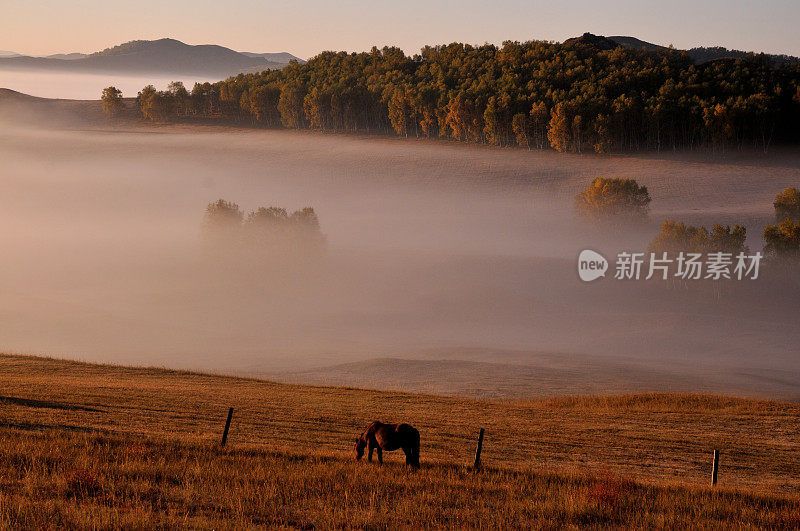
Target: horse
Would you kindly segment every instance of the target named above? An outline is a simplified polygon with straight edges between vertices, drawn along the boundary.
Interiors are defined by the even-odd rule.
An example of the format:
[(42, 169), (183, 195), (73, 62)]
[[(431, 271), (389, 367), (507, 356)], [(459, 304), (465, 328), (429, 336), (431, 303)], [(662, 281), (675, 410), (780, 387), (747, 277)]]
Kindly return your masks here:
[(420, 436), (418, 430), (408, 424), (403, 423), (397, 424), (389, 424), (376, 421), (371, 423), (356, 441), (355, 450), (355, 459), (359, 461), (368, 447), (368, 461), (372, 462), (373, 451), (377, 449), (378, 463), (383, 464), (382, 454), (383, 450), (390, 451), (402, 449), (406, 457), (406, 464), (414, 468), (419, 468)]

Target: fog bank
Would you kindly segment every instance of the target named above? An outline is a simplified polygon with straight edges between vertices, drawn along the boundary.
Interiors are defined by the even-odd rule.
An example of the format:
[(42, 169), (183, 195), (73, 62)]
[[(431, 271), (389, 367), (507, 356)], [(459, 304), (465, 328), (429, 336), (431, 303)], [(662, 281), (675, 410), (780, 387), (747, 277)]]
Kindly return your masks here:
[[(128, 131), (55, 131), (0, 128), (0, 249), (0, 349), (9, 352), (28, 352), (115, 363), (142, 364), (257, 375), (386, 356), (413, 357), (424, 350), (465, 348), (502, 349), (631, 360), (652, 367), (753, 374), (761, 380), (797, 381), (797, 292), (757, 284), (721, 298), (703, 292), (667, 290), (651, 283), (604, 280), (587, 285), (578, 279), (574, 262), (582, 248), (643, 250), (665, 217), (698, 223), (745, 222), (753, 249), (760, 248), (759, 231), (770, 218), (775, 193), (800, 181), (800, 165), (795, 155), (768, 158), (638, 157), (596, 157), (468, 147), (453, 144), (277, 132), (174, 128)], [(260, 254), (212, 252), (201, 245), (200, 230), (205, 204), (220, 198), (236, 202), (246, 212), (262, 206), (314, 207), (327, 240), (327, 252), (314, 258), (291, 258), (280, 248)], [(572, 197), (595, 176), (632, 177), (647, 185), (653, 198), (650, 226), (612, 239), (574, 220)], [(785, 397), (797, 390), (791, 384), (780, 386)]]

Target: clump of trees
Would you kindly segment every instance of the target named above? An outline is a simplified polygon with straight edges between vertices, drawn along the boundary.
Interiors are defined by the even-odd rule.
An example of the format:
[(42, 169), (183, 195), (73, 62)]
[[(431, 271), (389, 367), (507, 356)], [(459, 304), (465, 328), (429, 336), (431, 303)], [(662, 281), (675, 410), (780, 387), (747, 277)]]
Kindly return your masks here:
[(594, 222), (613, 223), (628, 221), (641, 221), (646, 219), (651, 198), (646, 187), (640, 185), (633, 179), (611, 178), (598, 178), (593, 179), (590, 185), (575, 198), (575, 209), (579, 215)]
[(111, 117), (119, 115), (123, 111), (125, 107), (121, 91), (114, 86), (110, 86), (103, 89), (101, 96), (101, 103), (103, 112), (107, 115)]
[(777, 195), (774, 204), (776, 221), (779, 223), (786, 220), (791, 220), (796, 222), (800, 222), (800, 189), (793, 187), (788, 187)]
[(764, 248), (765, 255), (778, 261), (800, 265), (800, 222), (796, 222), (790, 219), (787, 219), (776, 225), (769, 225), (765, 227), (764, 232), (765, 247)]
[(214, 247), (222, 248), (232, 246), (238, 246), (248, 250), (270, 252), (280, 252), (291, 250), (319, 249), (325, 244), (325, 238), (321, 233), (319, 220), (313, 208), (305, 207), (290, 214), (286, 209), (278, 207), (261, 207), (248, 213), (246, 217), (238, 204), (220, 199), (207, 205), (202, 228), (204, 239)]
[(173, 81), (168, 86), (167, 91), (157, 91), (153, 85), (148, 85), (139, 92), (136, 100), (142, 117), (148, 120), (156, 122), (163, 122), (172, 120), (179, 116), (186, 116), (191, 106), (189, 98), (189, 94), (182, 82), (178, 81)]
[(238, 204), (221, 199), (207, 205), (203, 221), (202, 230), (204, 238), (209, 242), (219, 245), (224, 245), (232, 243), (237, 243), (241, 240), (239, 232), (243, 219), (243, 214)]
[(794, 187), (790, 187), (785, 189), (777, 195), (774, 203), (776, 223), (765, 226), (763, 235), (765, 243), (764, 250), (765, 255), (772, 261), (787, 266), (800, 266), (800, 190)]
[(705, 253), (722, 252), (736, 255), (741, 252), (748, 253), (749, 250), (745, 244), (746, 240), (746, 228), (739, 225), (732, 226), (728, 225), (714, 224), (710, 232), (706, 227), (689, 225), (672, 220), (665, 220), (662, 225), (660, 231), (649, 245), (648, 251), (660, 254), (665, 252), (671, 255), (681, 253)]
[(774, 141), (789, 143), (800, 141), (800, 63), (776, 61), (765, 55), (750, 55), (695, 64), (687, 53), (670, 49), (652, 50), (623, 48), (600, 37), (559, 43), (535, 41), (476, 46), (458, 43), (424, 47), (419, 54), (407, 56), (398, 48), (386, 47), (362, 53), (324, 52), (303, 64), (293, 63), (281, 70), (239, 75), (214, 83), (195, 84), (191, 91), (174, 87), (162, 92), (146, 86), (139, 97), (142, 116), (150, 120), (172, 120), (184, 118), (219, 119), (262, 126), (349, 132), (371, 132), (421, 137), (435, 137), (504, 146), (545, 147), (567, 152), (618, 152), (675, 149), (767, 147)]

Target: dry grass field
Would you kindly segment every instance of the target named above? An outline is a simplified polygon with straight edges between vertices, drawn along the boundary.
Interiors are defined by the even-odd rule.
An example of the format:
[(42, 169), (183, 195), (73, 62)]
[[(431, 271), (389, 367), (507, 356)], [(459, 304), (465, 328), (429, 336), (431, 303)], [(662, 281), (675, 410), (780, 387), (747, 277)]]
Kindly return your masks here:
[[(297, 527), (304, 528), (486, 527), (609, 527), (800, 528), (800, 405), (700, 395), (642, 395), (554, 398), (531, 401), (485, 401), (341, 388), (298, 386), (187, 372), (94, 365), (34, 357), (1, 356), (0, 365), (0, 528), (192, 527), (197, 528)], [(385, 466), (352, 461), (352, 440), (369, 421), (375, 419), (411, 421), (422, 434), (422, 469), (415, 473), (402, 466), (400, 454), (387, 454)], [(478, 427), (486, 428), (482, 473), (469, 471)], [(709, 488), (711, 452), (716, 446), (723, 451), (718, 488)], [(236, 408), (227, 447), (218, 445), (228, 406)]]

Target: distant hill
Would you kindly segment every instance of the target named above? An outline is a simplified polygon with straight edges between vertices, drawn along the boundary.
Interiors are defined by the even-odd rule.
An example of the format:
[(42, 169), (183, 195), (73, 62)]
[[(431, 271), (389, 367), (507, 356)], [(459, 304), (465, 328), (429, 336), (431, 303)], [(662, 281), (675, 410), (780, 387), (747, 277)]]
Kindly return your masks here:
[(59, 54), (55, 54), (46, 56), (47, 58), (56, 59), (70, 60), (81, 59), (88, 57), (88, 55), (82, 53), (72, 52), (74, 53)]
[(6, 51), (0, 50), (0, 58), (5, 57), (16, 57), (22, 55), (15, 52), (10, 51)]
[(295, 60), (302, 64), (306, 62), (305, 61), (287, 52), (269, 53), (240, 52), (240, 53), (249, 57), (256, 58), (262, 58), (272, 62), (283, 63), (287, 64), (293, 60)]
[(67, 71), (76, 72), (104, 72), (142, 74), (176, 74), (223, 78), (241, 73), (281, 68), (296, 58), (288, 53), (264, 54), (245, 54), (217, 45), (189, 45), (174, 39), (166, 38), (152, 41), (140, 40), (125, 43), (86, 56), (82, 54), (58, 54), (47, 57), (16, 56), (10, 57), (0, 57), (0, 68)]
[[(700, 64), (720, 59), (737, 59), (761, 54), (754, 52), (749, 52), (738, 50), (733, 50), (722, 47), (696, 47), (688, 50), (688, 54), (696, 64)], [(800, 62), (800, 57), (791, 56), (783, 54), (763, 54), (774, 64), (780, 65)]]
[(587, 32), (582, 35), (583, 36), (567, 39), (562, 44), (577, 46), (597, 51), (611, 50), (619, 47), (620, 45), (609, 38), (592, 34)]
[[(685, 50), (696, 65), (720, 59), (737, 59), (760, 54), (755, 52), (749, 52), (721, 47), (697, 47)], [(659, 45), (644, 41), (634, 37), (625, 36), (600, 37), (585, 33), (582, 37), (571, 39), (567, 41), (580, 41), (586, 43), (601, 42), (597, 39), (605, 39), (626, 48), (637, 49), (643, 49), (649, 51), (662, 51), (674, 48)], [(781, 54), (762, 54), (774, 64), (779, 65), (800, 62), (800, 57)]]
[(623, 47), (637, 49), (644, 49), (648, 51), (656, 51), (669, 49), (666, 47), (650, 43), (634, 37), (626, 36), (611, 36), (607, 38)]

